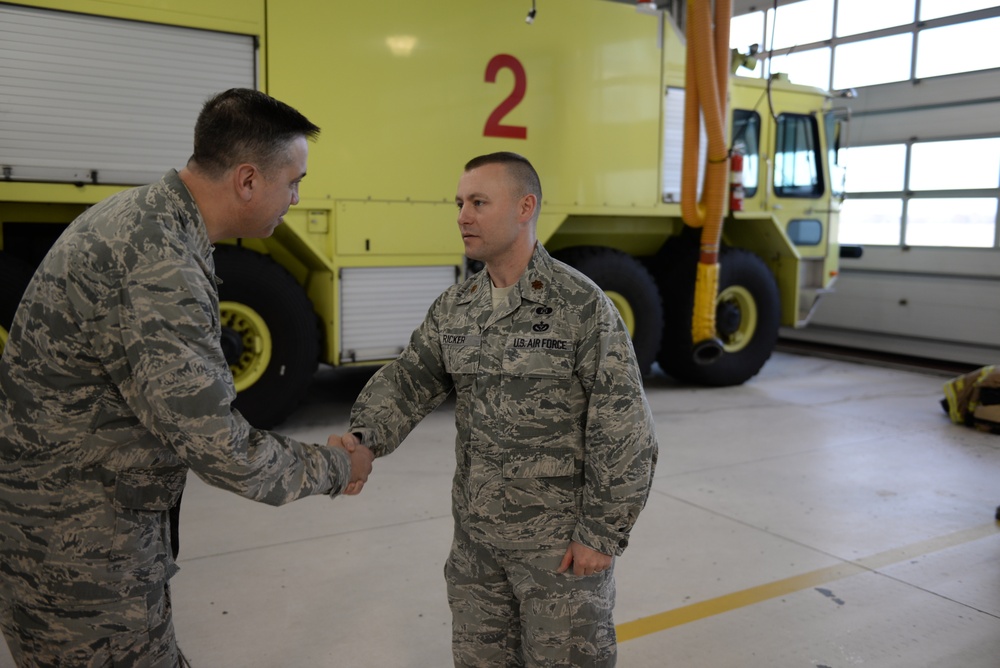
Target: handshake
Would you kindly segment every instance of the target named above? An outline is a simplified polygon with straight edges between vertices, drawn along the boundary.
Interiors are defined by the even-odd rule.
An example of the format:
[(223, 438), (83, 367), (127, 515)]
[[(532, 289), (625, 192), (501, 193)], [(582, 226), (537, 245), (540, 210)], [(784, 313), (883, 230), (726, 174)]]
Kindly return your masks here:
[(361, 444), (357, 437), (352, 433), (347, 433), (342, 436), (332, 435), (328, 438), (327, 447), (340, 447), (348, 453), (351, 465), (350, 467), (349, 482), (340, 493), (344, 495), (356, 495), (360, 493), (371, 472), (374, 456), (369, 448)]

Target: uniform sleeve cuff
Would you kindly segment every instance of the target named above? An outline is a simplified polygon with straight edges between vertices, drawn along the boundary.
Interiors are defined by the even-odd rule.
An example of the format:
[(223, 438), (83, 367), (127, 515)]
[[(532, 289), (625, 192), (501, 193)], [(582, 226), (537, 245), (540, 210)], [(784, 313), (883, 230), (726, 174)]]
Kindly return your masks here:
[(628, 532), (608, 532), (606, 527), (582, 520), (578, 522), (573, 534), (572, 540), (592, 549), (611, 556), (620, 556), (628, 544)]
[(360, 437), (361, 444), (370, 449), (376, 458), (383, 456), (385, 453), (377, 442), (377, 435), (374, 429), (370, 428), (356, 427), (352, 427), (348, 431)]
[(346, 487), (350, 479), (351, 470), (351, 462), (349, 454), (341, 448), (337, 447), (333, 447), (328, 449), (330, 453), (330, 464), (331, 468), (329, 476), (332, 486), (328, 494), (332, 497), (339, 495)]

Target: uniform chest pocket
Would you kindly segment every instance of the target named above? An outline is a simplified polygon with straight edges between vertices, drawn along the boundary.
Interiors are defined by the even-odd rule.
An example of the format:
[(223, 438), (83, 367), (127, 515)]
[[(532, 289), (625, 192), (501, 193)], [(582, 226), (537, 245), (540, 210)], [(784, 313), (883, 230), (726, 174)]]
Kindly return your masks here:
[(566, 421), (575, 422), (580, 411), (580, 389), (574, 373), (574, 356), (572, 351), (566, 350), (521, 349), (508, 347), (504, 352), (501, 382), (501, 404), (511, 425), (507, 436), (513, 439), (549, 440), (557, 433), (565, 433)]
[(558, 380), (571, 378), (573, 374), (575, 357), (572, 349), (563, 349), (524, 348), (509, 347), (504, 351), (503, 368), (504, 376), (512, 377), (546, 379)]
[(466, 345), (447, 345), (443, 346), (443, 353), (445, 369), (449, 374), (456, 375), (472, 375), (477, 374), (479, 369), (480, 349), (478, 345)]

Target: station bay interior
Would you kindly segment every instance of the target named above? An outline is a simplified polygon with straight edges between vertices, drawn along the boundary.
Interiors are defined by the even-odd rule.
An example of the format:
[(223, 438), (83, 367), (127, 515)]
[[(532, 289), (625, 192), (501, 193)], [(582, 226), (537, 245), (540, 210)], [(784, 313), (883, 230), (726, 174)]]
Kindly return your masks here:
[[(994, 516), (1000, 500), (1000, 437), (953, 424), (941, 407), (943, 383), (960, 372), (1000, 361), (1000, 125), (1000, 61), (996, 47), (962, 35), (1000, 34), (1000, 5), (972, 1), (736, 0), (733, 32), (772, 46), (772, 71), (786, 71), (838, 92), (837, 103), (851, 119), (847, 190), (841, 241), (865, 246), (862, 258), (844, 260), (835, 292), (823, 298), (808, 328), (782, 330), (782, 343), (760, 373), (743, 386), (694, 388), (657, 372), (645, 382), (661, 449), (653, 490), (624, 555), (616, 560), (619, 665), (628, 668), (670, 666), (701, 668), (767, 667), (996, 668), (1000, 663), (1000, 526)], [(451, 540), (450, 486), (454, 463), (454, 401), (450, 400), (418, 426), (397, 453), (376, 462), (371, 480), (358, 498), (308, 499), (280, 508), (264, 507), (207, 486), (192, 474), (183, 501), (179, 573), (171, 584), (179, 645), (194, 668), (325, 666), (426, 668), (450, 665), (450, 623), (442, 570)], [(314, 443), (346, 429), (350, 407), (372, 369), (323, 367), (315, 376), (305, 402), (277, 431)], [(849, 51), (875, 39), (907, 44), (909, 55), (896, 73), (874, 82), (841, 69)], [(849, 175), (872, 160), (893, 160), (892, 177), (872, 185)], [(928, 229), (919, 215), (929, 203), (955, 213)], [(973, 220), (985, 232), (968, 243), (955, 230)], [(936, 66), (961, 49), (959, 65)], [(953, 159), (968, 166), (957, 182)], [(0, 644), (0, 667), (13, 664)], [(931, 173), (918, 187), (906, 179)]]
[[(849, 113), (855, 174), (870, 160), (883, 169), (889, 154), (895, 179), (870, 185), (852, 176), (847, 157), (847, 202), (858, 202), (858, 222), (889, 201), (891, 215), (888, 236), (874, 239), (864, 222), (852, 224), (846, 209), (841, 241), (865, 246), (862, 258), (843, 261), (835, 293), (823, 297), (809, 327), (783, 330), (781, 347), (755, 379), (740, 387), (705, 389), (678, 384), (657, 374), (645, 384), (662, 450), (652, 494), (630, 546), (616, 562), (619, 666), (696, 668), (846, 666), (992, 668), (1000, 664), (1000, 530), (993, 514), (1000, 503), (1000, 439), (950, 422), (939, 404), (943, 385), (953, 374), (1000, 361), (1000, 61), (993, 45), (959, 47), (930, 38), (960, 39), (971, 26), (998, 34), (1000, 7), (983, 2), (735, 1), (734, 36), (740, 29), (770, 42), (776, 57), (772, 67), (832, 89), (845, 83), (837, 102)], [(450, 666), (450, 617), (441, 572), (451, 539), (450, 481), (454, 435), (451, 401), (422, 423), (397, 453), (377, 463), (368, 489), (358, 499), (310, 500), (284, 509), (263, 509), (193, 482), (186, 501), (181, 574), (176, 579), (177, 626), (183, 648), (195, 666)], [(308, 402), (282, 429), (299, 438), (321, 439), (345, 427), (348, 409), (366, 374), (337, 369), (318, 374)], [(860, 73), (839, 72), (837, 55), (870, 40), (906, 40), (912, 53), (885, 81), (851, 83)], [(950, 206), (955, 216), (938, 220), (933, 242), (922, 244), (913, 236), (922, 199)], [(985, 201), (987, 233), (975, 245), (963, 246), (955, 226)], [(885, 354), (881, 361), (810, 352), (810, 345)], [(884, 361), (900, 355), (944, 362), (899, 366)], [(968, 162), (965, 181), (933, 182)], [(916, 189), (904, 179), (921, 169), (933, 175)]]

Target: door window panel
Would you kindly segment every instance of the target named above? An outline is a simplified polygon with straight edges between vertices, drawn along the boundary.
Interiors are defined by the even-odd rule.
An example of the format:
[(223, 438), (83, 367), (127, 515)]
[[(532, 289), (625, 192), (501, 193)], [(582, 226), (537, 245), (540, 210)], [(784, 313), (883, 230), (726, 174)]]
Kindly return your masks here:
[(829, 47), (799, 52), (794, 52), (786, 55), (776, 56), (772, 59), (772, 72), (785, 72), (792, 83), (817, 87), (826, 90), (829, 86), (829, 76), (831, 61), (831, 51)]
[(902, 34), (845, 44), (837, 46), (833, 71), (833, 89), (837, 90), (907, 80), (910, 76), (913, 33)]
[(762, 49), (764, 38), (764, 14), (761, 10), (747, 14), (733, 17), (730, 24), (730, 49), (736, 49), (742, 53), (747, 53), (750, 47), (755, 44)]
[(778, 117), (776, 129), (776, 143), (774, 177), (774, 187), (776, 195), (788, 197), (816, 197), (824, 192), (818, 154), (819, 141), (816, 123), (814, 117), (803, 115), (783, 114)]
[(833, 14), (833, 0), (802, 0), (778, 8), (776, 21), (774, 17), (774, 9), (767, 11), (767, 26), (774, 26), (770, 38), (772, 49), (780, 49), (827, 40), (832, 37)]
[(846, 190), (851, 193), (870, 192), (902, 191), (904, 186), (906, 150), (905, 144), (853, 147), (845, 149)]
[(984, 9), (996, 7), (996, 0), (920, 0), (920, 20), (923, 21)]
[(902, 199), (854, 199), (848, 198), (843, 202), (840, 213), (838, 241), (843, 244), (890, 245), (899, 245), (901, 236)]
[(869, 0), (839, 0), (837, 8), (837, 36), (847, 36), (902, 25), (913, 21), (915, 10), (914, 0), (880, 0), (876, 3)]
[(967, 140), (915, 143), (912, 147), (911, 168), (909, 186), (911, 190), (940, 190), (997, 188), (1000, 184), (1000, 137)]
[(1000, 52), (996, 47), (997, 37), (1000, 33), (1000, 17), (923, 30), (919, 34), (916, 58), (915, 77), (921, 78), (1000, 67)]
[(907, 212), (906, 245), (915, 246), (992, 247), (995, 239), (997, 208), (997, 198), (955, 198), (925, 199), (910, 199)]

